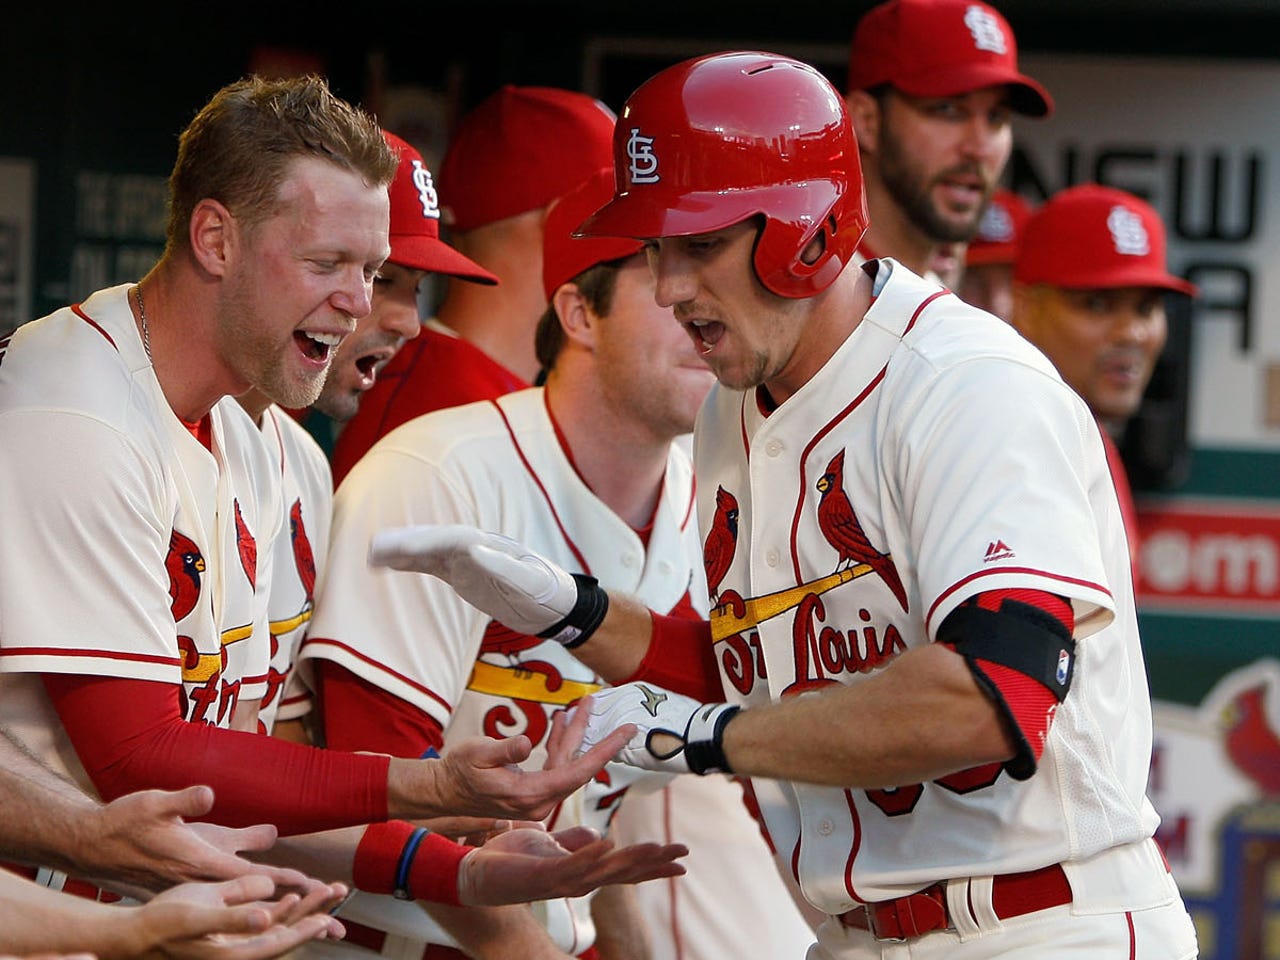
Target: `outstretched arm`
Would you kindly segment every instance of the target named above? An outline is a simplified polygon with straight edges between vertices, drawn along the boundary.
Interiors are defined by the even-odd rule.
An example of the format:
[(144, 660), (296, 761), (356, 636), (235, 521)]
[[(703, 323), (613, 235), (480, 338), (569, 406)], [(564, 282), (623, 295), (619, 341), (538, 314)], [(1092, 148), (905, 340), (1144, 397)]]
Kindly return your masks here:
[(182, 882), (233, 879), (251, 874), (264, 874), (281, 887), (306, 894), (318, 883), (296, 871), (259, 865), (236, 854), (267, 849), (275, 840), (276, 829), (266, 824), (238, 830), (186, 821), (206, 814), (214, 803), (211, 789), (200, 785), (176, 792), (150, 790), (130, 794), (104, 805), (39, 763), (8, 731), (0, 731), (0, 806), (6, 813), (0, 820), (0, 851), (20, 862), (43, 865), (92, 878), (108, 888), (144, 899), (151, 893)]
[(274, 884), (264, 876), (251, 876), (215, 884), (183, 884), (140, 906), (107, 905), (54, 891), (0, 870), (0, 950), (14, 955), (91, 953), (101, 960), (263, 960), (280, 956), (311, 939), (342, 936), (342, 925), (326, 913), (336, 904), (333, 896), (318, 894), (303, 900), (291, 893), (275, 903), (266, 900), (275, 894)]

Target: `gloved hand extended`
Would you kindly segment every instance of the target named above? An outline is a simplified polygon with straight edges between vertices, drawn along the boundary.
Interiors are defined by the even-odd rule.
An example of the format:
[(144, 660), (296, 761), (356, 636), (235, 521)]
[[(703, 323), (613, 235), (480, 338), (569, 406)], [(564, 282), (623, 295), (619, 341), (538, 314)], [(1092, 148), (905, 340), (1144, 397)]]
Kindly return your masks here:
[(623, 723), (634, 723), (639, 729), (614, 759), (643, 769), (671, 773), (732, 773), (723, 751), (723, 730), (741, 708), (727, 703), (708, 704), (643, 682), (634, 682), (595, 691), (586, 707), (591, 713), (580, 749), (588, 749)]
[(605, 618), (609, 597), (593, 577), (568, 572), (512, 539), (464, 525), (420, 525), (383, 530), (373, 537), (368, 560), (372, 565), (428, 574), (447, 582), (461, 598), (512, 630), (557, 641), (569, 649), (584, 643)]

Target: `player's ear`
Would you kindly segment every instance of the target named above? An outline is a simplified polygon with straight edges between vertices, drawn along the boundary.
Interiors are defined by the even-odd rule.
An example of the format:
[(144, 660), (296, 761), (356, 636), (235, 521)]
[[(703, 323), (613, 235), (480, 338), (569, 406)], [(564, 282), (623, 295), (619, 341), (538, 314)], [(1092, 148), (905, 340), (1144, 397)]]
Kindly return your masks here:
[(222, 276), (226, 273), (228, 261), (236, 239), (236, 223), (229, 210), (216, 200), (206, 198), (197, 203), (190, 216), (189, 237), (190, 245), (194, 258), (206, 271), (215, 276)]
[(881, 112), (880, 101), (864, 90), (850, 90), (845, 97), (846, 105), (855, 133), (859, 148), (874, 153), (878, 148), (878, 142), (881, 123)]
[(588, 306), (586, 298), (575, 283), (569, 282), (560, 286), (553, 295), (552, 302), (561, 326), (566, 338), (589, 349), (594, 348), (597, 326), (599, 320)]

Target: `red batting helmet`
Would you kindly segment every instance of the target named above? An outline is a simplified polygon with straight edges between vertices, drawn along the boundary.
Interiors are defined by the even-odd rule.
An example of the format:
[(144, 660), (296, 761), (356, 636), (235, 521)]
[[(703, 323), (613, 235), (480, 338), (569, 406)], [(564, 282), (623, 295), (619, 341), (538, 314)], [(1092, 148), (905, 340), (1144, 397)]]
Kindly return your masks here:
[[(688, 60), (656, 74), (629, 97), (618, 120), (613, 140), (616, 192), (613, 199), (580, 226), (577, 234), (645, 239), (709, 233), (762, 214), (764, 223), (753, 258), (760, 281), (777, 295), (794, 298), (813, 296), (831, 284), (853, 257), (868, 220), (858, 149), (842, 97), (819, 71), (805, 63), (776, 54), (748, 51), (716, 54)], [(801, 253), (820, 235), (824, 248), (813, 263), (805, 263)]]

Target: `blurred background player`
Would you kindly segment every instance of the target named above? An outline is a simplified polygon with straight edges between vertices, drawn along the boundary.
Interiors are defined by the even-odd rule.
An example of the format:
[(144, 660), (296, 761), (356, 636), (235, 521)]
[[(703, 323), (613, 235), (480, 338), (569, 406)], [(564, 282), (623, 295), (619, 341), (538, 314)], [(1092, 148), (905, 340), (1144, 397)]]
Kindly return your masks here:
[(532, 347), (535, 324), (547, 305), (542, 287), (542, 229), (547, 206), (596, 170), (612, 163), (610, 145), (615, 116), (603, 102), (580, 92), (550, 87), (503, 85), (465, 116), (451, 135), (439, 172), (441, 207), (451, 244), (502, 281), (497, 287), (482, 287), (472, 283), (449, 283), (436, 314), (419, 337), (391, 362), (336, 440), (333, 457), (334, 481), (339, 485), (353, 464), (385, 433), (412, 418), (436, 409), (494, 397), (532, 384), (540, 369)]
[(953, 288), (962, 299), (1007, 321), (1011, 319), (1013, 307), (1013, 267), (1021, 234), (1032, 211), (1031, 204), (1020, 195), (1002, 188), (996, 190), (979, 223), (977, 233), (968, 244), (964, 256), (964, 265), (958, 286)]
[(1167, 271), (1165, 226), (1151, 205), (1127, 192), (1095, 184), (1083, 184), (1060, 191), (1037, 210), (1026, 223), (1013, 272), (1013, 326), (1050, 358), (1066, 382), (1082, 397), (1098, 420), (1125, 521), (1135, 579), (1139, 558), (1136, 515), (1127, 475), (1117, 444), (1129, 419), (1137, 412), (1167, 338), (1166, 295), (1196, 296), (1197, 287)]
[(890, 256), (920, 275), (935, 275), (947, 283), (955, 282), (963, 263), (963, 245), (972, 238), (1012, 151), (1012, 113), (1044, 118), (1054, 109), (1050, 96), (1039, 83), (1018, 71), (1016, 38), (1008, 22), (997, 10), (978, 0), (887, 0), (865, 13), (855, 28), (850, 54), (846, 100), (859, 143), (871, 223), (858, 251), (866, 258)]

